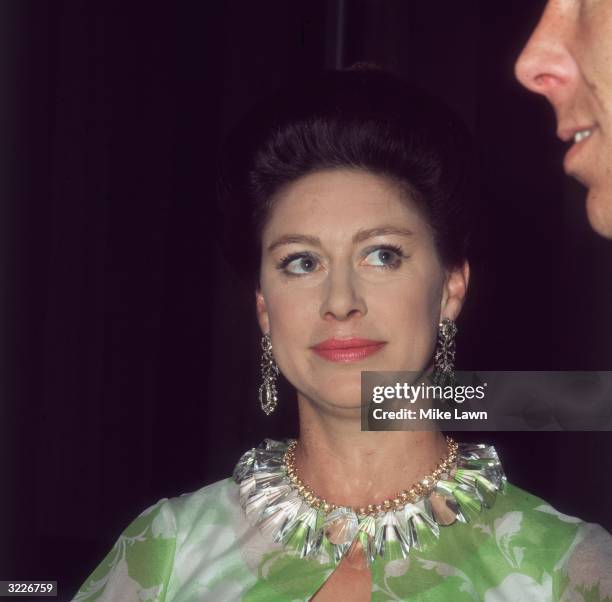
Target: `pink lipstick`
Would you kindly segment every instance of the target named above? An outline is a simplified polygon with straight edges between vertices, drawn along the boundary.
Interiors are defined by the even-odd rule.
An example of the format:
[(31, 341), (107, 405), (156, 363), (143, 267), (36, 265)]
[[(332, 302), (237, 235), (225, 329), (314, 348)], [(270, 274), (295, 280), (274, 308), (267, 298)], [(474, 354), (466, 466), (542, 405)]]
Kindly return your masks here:
[(339, 362), (352, 362), (361, 360), (379, 351), (386, 343), (385, 341), (377, 341), (360, 338), (354, 338), (342, 339), (330, 338), (312, 347), (313, 351), (322, 357), (330, 361)]

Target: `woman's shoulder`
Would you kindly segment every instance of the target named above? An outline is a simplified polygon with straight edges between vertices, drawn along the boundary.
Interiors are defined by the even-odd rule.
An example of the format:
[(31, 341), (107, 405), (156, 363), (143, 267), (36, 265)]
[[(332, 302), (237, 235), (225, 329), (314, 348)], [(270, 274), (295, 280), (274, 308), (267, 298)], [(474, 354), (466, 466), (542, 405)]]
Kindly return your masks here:
[(574, 530), (584, 525), (591, 524), (579, 517), (561, 511), (554, 505), (550, 503), (541, 497), (511, 482), (506, 482), (504, 486), (503, 493), (499, 498), (499, 505), (498, 509), (501, 511), (515, 511), (523, 513), (528, 513), (535, 517), (539, 522), (553, 526), (564, 525), (571, 525), (570, 530)]
[(204, 486), (194, 491), (183, 493), (177, 496), (162, 500), (158, 503), (164, 505), (167, 513), (172, 514), (178, 537), (181, 533), (192, 532), (198, 527), (228, 525), (234, 520), (239, 508), (238, 487), (232, 478), (228, 477)]
[(187, 523), (192, 524), (199, 518), (214, 517), (215, 515), (224, 514), (230, 504), (237, 499), (234, 494), (235, 484), (231, 478), (225, 478), (190, 492), (186, 492), (173, 497), (165, 497), (150, 505), (140, 512), (122, 533), (141, 532), (145, 529), (149, 529), (153, 538), (166, 538), (175, 537), (182, 526)]
[(225, 504), (235, 491), (236, 485), (232, 478), (228, 477), (203, 486), (199, 489), (183, 493), (179, 495), (161, 500), (157, 503), (165, 503), (169, 509), (178, 515), (192, 512), (205, 511)]
[(184, 493), (171, 497), (164, 497), (142, 510), (122, 532), (121, 537), (145, 533), (152, 539), (166, 539), (181, 540), (181, 533), (187, 531), (193, 531), (194, 526), (201, 524), (221, 524), (228, 517), (232, 509), (238, 502), (236, 486), (232, 478), (225, 478), (202, 487), (196, 490)]
[(612, 536), (601, 526), (595, 523), (589, 522), (577, 516), (560, 511), (557, 507), (544, 499), (510, 482), (506, 482), (503, 494), (499, 496), (491, 520), (498, 524), (503, 521), (508, 521), (513, 518), (515, 522), (519, 523), (523, 522), (531, 528), (532, 537), (536, 534), (546, 541), (551, 541), (557, 534), (561, 537), (569, 538), (574, 546), (583, 541), (597, 541), (608, 544), (608, 553), (612, 553)]
[(528, 547), (535, 549), (550, 561), (554, 560), (552, 569), (560, 578), (560, 585), (566, 596), (577, 595), (580, 600), (598, 600), (612, 599), (612, 535), (600, 525), (560, 511), (552, 504), (512, 483), (506, 483), (503, 495), (499, 496), (491, 521), (496, 540), (504, 549), (518, 554), (517, 561)]
[(194, 537), (200, 538), (208, 531), (220, 529), (222, 525), (227, 526), (233, 505), (233, 482), (229, 477), (202, 487), (195, 491), (168, 498), (162, 498), (139, 513), (120, 534), (113, 547), (84, 583), (74, 598), (74, 602), (83, 602), (92, 600), (107, 601), (134, 599), (146, 599), (165, 600), (167, 591), (172, 587), (177, 564), (189, 547), (184, 544)]

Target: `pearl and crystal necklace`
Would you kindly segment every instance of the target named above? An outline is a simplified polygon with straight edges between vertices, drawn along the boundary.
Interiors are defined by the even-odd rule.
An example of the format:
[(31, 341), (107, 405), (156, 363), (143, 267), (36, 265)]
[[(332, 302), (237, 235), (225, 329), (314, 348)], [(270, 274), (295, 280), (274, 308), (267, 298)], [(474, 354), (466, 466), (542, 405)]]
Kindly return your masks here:
[(269, 439), (242, 455), (234, 471), (234, 479), (239, 487), (240, 502), (250, 524), (258, 527), (263, 536), (270, 538), (302, 558), (317, 558), (322, 562), (339, 562), (351, 549), (354, 544), (361, 543), (369, 566), (380, 558), (385, 561), (407, 558), (412, 548), (422, 552), (436, 544), (440, 534), (440, 527), (447, 527), (456, 522), (467, 523), (477, 517), (483, 509), (493, 506), (498, 492), (503, 492), (506, 479), (495, 449), (484, 444), (461, 444), (447, 437), (447, 454), (430, 474), (409, 488), (381, 503), (358, 508), (337, 505), (320, 498), (299, 477), (295, 464), (296, 440), (276, 441)]

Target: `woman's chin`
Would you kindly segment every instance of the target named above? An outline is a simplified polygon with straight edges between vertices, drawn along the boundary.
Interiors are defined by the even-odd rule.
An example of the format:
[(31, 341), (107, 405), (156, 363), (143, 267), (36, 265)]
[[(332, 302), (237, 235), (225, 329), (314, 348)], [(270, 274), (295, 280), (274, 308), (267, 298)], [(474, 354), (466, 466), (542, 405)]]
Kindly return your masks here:
[(354, 412), (360, 414), (362, 405), (361, 398), (361, 384), (360, 379), (355, 383), (348, 383), (344, 384), (337, 382), (329, 387), (319, 388), (317, 397), (321, 405), (327, 408), (332, 408), (346, 413)]
[(361, 404), (353, 399), (339, 400), (337, 398), (331, 399), (324, 399), (324, 398), (317, 401), (316, 405), (320, 413), (338, 418), (359, 421), (361, 420)]

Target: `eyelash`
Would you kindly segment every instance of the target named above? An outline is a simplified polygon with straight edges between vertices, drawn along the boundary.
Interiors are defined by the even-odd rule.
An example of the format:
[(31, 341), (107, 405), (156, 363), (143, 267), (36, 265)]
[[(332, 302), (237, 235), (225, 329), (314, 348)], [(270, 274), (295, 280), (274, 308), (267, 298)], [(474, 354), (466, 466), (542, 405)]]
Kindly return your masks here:
[[(277, 265), (277, 270), (284, 271), (287, 276), (301, 276), (305, 274), (297, 274), (286, 271), (287, 266), (296, 259), (307, 258), (318, 261), (316, 257), (310, 253), (306, 252), (302, 252), (298, 253), (292, 253), (287, 255), (280, 260)], [(386, 244), (367, 249), (364, 253), (364, 258), (376, 251), (388, 250), (393, 252), (399, 257), (400, 261), (408, 258), (401, 246), (393, 244)], [(391, 265), (383, 265), (381, 266), (371, 266), (386, 269), (396, 269), (400, 266), (394, 267)]]

